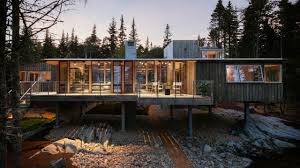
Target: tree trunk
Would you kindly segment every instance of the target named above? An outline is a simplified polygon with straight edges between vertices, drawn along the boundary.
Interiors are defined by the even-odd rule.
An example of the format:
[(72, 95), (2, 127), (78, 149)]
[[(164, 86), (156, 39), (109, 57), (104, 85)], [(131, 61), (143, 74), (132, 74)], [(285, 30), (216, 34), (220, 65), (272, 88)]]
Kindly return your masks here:
[[(6, 33), (6, 29), (7, 7), (6, 9), (7, 4), (7, 0), (1, 0), (0, 3), (0, 116), (1, 122), (0, 124), (3, 126), (2, 133), (6, 134), (6, 112), (7, 98), (6, 77), (6, 59), (5, 49)], [(2, 134), (1, 133), (0, 144), (0, 167), (6, 168), (7, 148), (6, 136)]]
[[(20, 52), (19, 54), (20, 48), (20, 19), (19, 15), (20, 11), (20, 0), (12, 0), (12, 51), (10, 68), (12, 77), (12, 85), (11, 83), (12, 88), (11, 101), (12, 111), (13, 109), (14, 126), (18, 128), (20, 127), (20, 116), (19, 112), (17, 108), (19, 103), (19, 80), (20, 82), (19, 75), (19, 62)], [(15, 134), (17, 135), (15, 145), (15, 157), (16, 159), (14, 163), (16, 168), (17, 167), (21, 167), (21, 143), (22, 141), (20, 140), (21, 136), (17, 136), (19, 135), (21, 130), (17, 128)]]

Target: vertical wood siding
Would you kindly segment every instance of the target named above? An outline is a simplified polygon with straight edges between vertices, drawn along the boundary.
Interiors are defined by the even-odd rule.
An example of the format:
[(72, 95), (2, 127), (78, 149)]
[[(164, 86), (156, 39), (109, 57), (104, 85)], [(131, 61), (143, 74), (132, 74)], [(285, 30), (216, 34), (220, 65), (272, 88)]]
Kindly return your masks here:
[(225, 101), (238, 101), (259, 102), (281, 102), (283, 99), (283, 83), (226, 83), (226, 63), (219, 61), (220, 62), (214, 61), (206, 61), (204, 62), (197, 62), (196, 71), (196, 80), (214, 80), (214, 99), (215, 103)]

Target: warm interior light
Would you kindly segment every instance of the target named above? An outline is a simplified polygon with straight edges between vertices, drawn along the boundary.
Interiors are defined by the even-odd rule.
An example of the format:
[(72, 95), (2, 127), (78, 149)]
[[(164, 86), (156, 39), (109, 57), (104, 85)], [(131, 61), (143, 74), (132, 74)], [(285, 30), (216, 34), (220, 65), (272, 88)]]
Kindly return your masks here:
[(11, 112), (8, 112), (6, 116), (6, 117), (8, 120), (12, 120), (13, 118), (13, 116)]

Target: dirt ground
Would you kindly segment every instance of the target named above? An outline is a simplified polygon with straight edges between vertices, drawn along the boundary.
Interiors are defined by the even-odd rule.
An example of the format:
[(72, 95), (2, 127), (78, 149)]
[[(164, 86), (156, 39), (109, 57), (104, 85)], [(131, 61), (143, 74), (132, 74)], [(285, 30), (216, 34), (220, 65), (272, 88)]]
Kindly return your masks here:
[[(37, 155), (34, 155), (38, 152), (43, 148), (51, 143), (51, 142), (43, 138), (48, 132), (50, 130), (46, 130), (46, 131), (40, 133), (31, 138), (24, 141), (22, 145), (22, 156), (21, 163), (22, 167), (27, 168), (44, 168), (49, 167), (49, 163), (62, 157), (64, 157), (66, 161), (67, 165), (68, 168), (74, 168), (71, 163), (69, 158), (73, 156), (73, 154), (66, 154), (50, 155), (45, 153), (41, 153)], [(14, 159), (14, 152), (13, 154), (11, 146), (8, 150), (8, 168), (13, 167)]]

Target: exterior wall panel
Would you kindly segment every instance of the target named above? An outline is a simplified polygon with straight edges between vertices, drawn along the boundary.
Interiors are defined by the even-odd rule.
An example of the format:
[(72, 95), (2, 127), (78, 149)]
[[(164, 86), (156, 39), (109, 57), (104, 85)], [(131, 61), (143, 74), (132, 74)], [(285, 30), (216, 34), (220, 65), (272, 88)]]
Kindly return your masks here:
[[(214, 99), (215, 103), (222, 102), (238, 101), (243, 102), (243, 101), (252, 102), (281, 102), (283, 99), (283, 83), (262, 83), (264, 82), (256, 83), (227, 83), (226, 78), (226, 62), (218, 61), (204, 62), (198, 61), (196, 67), (196, 80), (213, 80), (214, 84)], [(232, 64), (231, 62), (227, 64)]]

